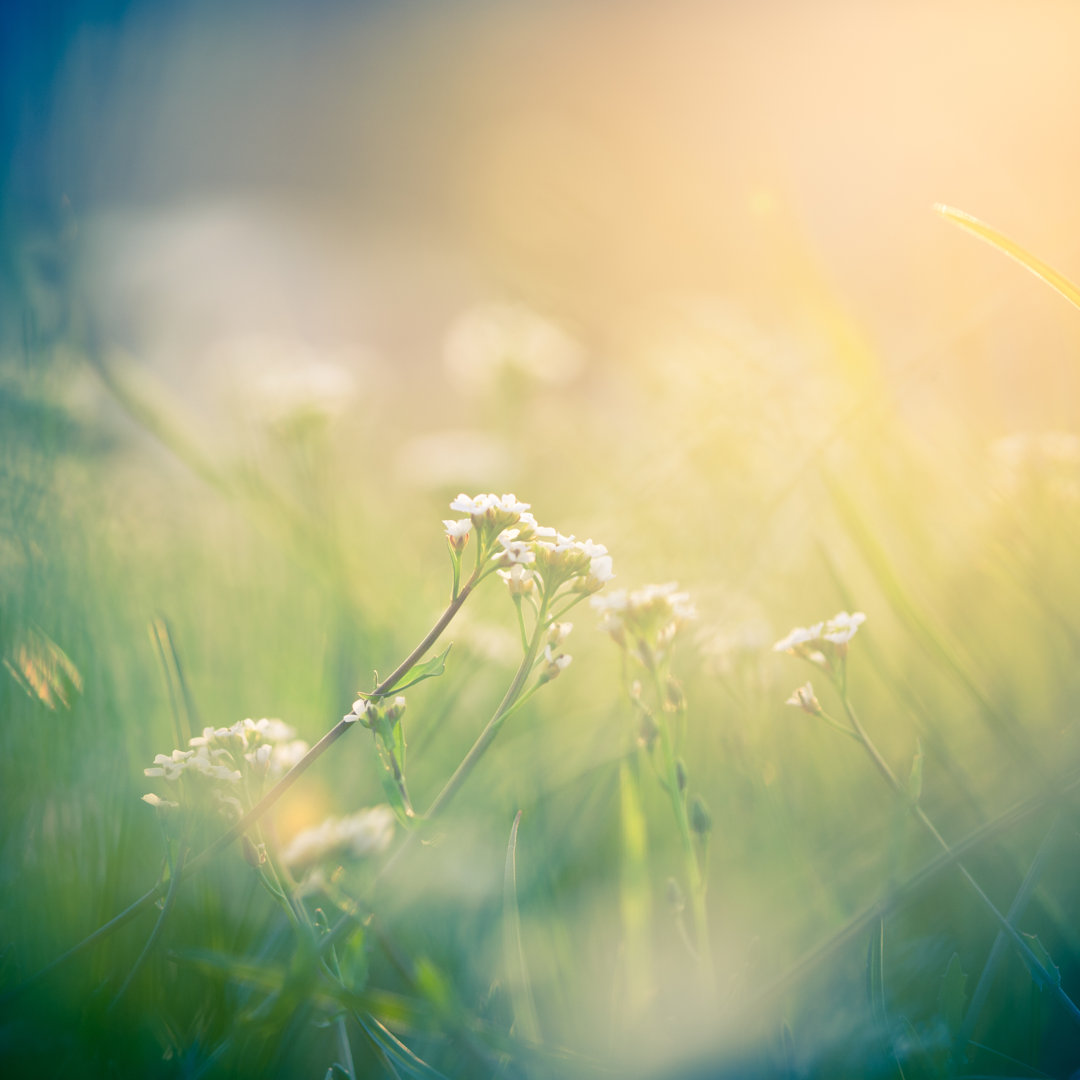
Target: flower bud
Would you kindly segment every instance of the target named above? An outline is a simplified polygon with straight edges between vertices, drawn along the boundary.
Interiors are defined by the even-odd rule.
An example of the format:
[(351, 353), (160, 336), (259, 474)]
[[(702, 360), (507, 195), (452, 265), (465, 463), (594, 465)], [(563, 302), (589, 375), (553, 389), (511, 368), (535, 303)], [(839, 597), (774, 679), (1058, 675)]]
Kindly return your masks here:
[(256, 869), (266, 862), (266, 857), (265, 852), (261, 851), (246, 833), (241, 837), (241, 844), (243, 856), (246, 862), (251, 866)]
[(678, 790), (680, 794), (685, 792), (687, 785), (687, 773), (684, 761), (681, 758), (676, 760), (675, 767), (676, 781)]
[(712, 820), (711, 815), (701, 795), (696, 793), (691, 802), (690, 809), (690, 824), (693, 831), (703, 838), (708, 836), (712, 827)]

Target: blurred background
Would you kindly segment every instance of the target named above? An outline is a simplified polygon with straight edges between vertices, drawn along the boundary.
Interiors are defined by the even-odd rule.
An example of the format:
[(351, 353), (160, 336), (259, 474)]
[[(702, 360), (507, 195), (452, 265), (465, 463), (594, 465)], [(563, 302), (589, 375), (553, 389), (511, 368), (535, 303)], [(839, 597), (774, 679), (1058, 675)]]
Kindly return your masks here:
[[(1012, 262), (943, 222), (931, 205), (948, 202), (991, 223), (1067, 276), (1078, 277), (1080, 10), (1068, 3), (354, 3), (56, 2), (0, 12), (0, 651), (4, 983), (18, 982), (153, 884), (162, 852), (141, 769), (173, 745), (177, 661), (159, 658), (164, 633), (181, 664), (193, 726), (280, 715), (313, 743), (372, 678), (404, 656), (444, 605), (449, 575), (440, 521), (458, 491), (516, 491), (544, 523), (608, 544), (620, 587), (678, 579), (699, 607), (675, 661), (689, 700), (691, 782), (713, 809), (710, 899), (723, 1006), (704, 1010), (662, 899), (676, 844), (660, 790), (648, 793), (656, 962), (648, 1025), (629, 1023), (611, 1003), (620, 974), (618, 761), (635, 750), (614, 647), (579, 613), (572, 669), (517, 717), (461, 799), (449, 834), (399, 884), (393, 923), (407, 950), (444, 970), (464, 1009), (500, 1018), (502, 863), (513, 812), (524, 808), (518, 851), (522, 911), (543, 1031), (552, 1044), (658, 1075), (705, 1075), (738, 1054), (826, 1075), (895, 1075), (895, 1041), (866, 1025), (865, 935), (754, 1011), (761, 1028), (748, 1031), (741, 1010), (803, 955), (936, 852), (914, 831), (896, 851), (897, 807), (859, 751), (782, 702), (811, 673), (769, 649), (787, 630), (857, 607), (869, 618), (852, 647), (852, 689), (867, 725), (901, 775), (923, 740), (927, 810), (956, 841), (1077, 764), (1080, 313)], [(223, 979), (213, 1008), (198, 1005), (205, 977), (148, 965), (140, 998), (105, 1016), (108, 994), (147, 936), (144, 925), (42, 986), (3, 1032), (2, 1053), (68, 1075), (202, 1075), (240, 1003)], [(410, 695), (409, 739), (418, 802), (435, 793), (500, 697), (517, 659), (513, 610), (494, 585), (455, 624), (449, 674)], [(995, 931), (957, 882), (944, 878), (887, 924), (888, 1009), (935, 1046), (938, 984), (954, 951), (974, 985)], [(1074, 1029), (1010, 958), (980, 1022), (983, 1042), (1057, 1076), (1077, 1068)], [(317, 767), (278, 812), (283, 834), (381, 799), (372, 747), (359, 734)], [(242, 869), (222, 868), (175, 920), (171, 947), (200, 946), (206, 925), (238, 955), (262, 939)], [(1027, 920), (1075, 986), (1076, 847), (1053, 857)], [(1051, 821), (1044, 813), (1001, 835), (971, 859), (998, 905), (1006, 909)], [(300, 1042), (259, 1074), (319, 1075), (319, 1047)], [(468, 1070), (428, 1034), (448, 1073)], [(375, 981), (396, 977), (373, 957)]]

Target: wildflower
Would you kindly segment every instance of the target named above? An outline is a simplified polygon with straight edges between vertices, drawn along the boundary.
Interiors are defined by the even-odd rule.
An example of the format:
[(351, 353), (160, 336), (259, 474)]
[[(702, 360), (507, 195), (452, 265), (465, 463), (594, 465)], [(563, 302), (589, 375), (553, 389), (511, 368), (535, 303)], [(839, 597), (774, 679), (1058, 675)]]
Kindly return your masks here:
[(696, 617), (696, 611), (687, 593), (678, 591), (677, 583), (648, 585), (636, 591), (618, 590), (603, 597), (594, 597), (590, 603), (601, 616), (601, 628), (607, 631), (621, 648), (633, 644), (639, 657), (646, 662), (653, 662), (661, 657), (684, 622)]
[(808, 682), (795, 690), (785, 703), (802, 709), (812, 715), (821, 715), (822, 708), (813, 690), (812, 683)]
[(293, 838), (283, 853), (283, 861), (289, 866), (301, 869), (330, 859), (360, 858), (381, 853), (389, 847), (393, 834), (395, 817), (389, 805), (382, 804), (371, 808), (361, 810), (344, 818), (328, 818), (316, 827), (303, 831)]
[(452, 550), (456, 552), (462, 551), (467, 544), (472, 528), (471, 517), (458, 520), (444, 520), (445, 532), (448, 542)]
[(464, 311), (457, 317), (447, 333), (444, 360), (449, 376), (464, 390), (479, 393), (496, 389), (502, 376), (512, 374), (550, 385), (566, 385), (576, 378), (584, 364), (584, 354), (580, 345), (561, 328), (527, 307), (513, 304), (483, 303)]
[(158, 809), (176, 808), (179, 804), (175, 802), (163, 799), (153, 793), (148, 793), (141, 796), (141, 800)]
[[(239, 801), (223, 793), (232, 785), (242, 780), (245, 772), (261, 777), (269, 773), (281, 773), (292, 767), (307, 751), (307, 744), (300, 740), (294, 740), (295, 730), (281, 720), (266, 718), (255, 720), (248, 718), (227, 727), (205, 727), (201, 734), (190, 738), (188, 749), (175, 749), (169, 754), (156, 754), (152, 765), (144, 770), (144, 775), (172, 782), (195, 778), (199, 781), (224, 782), (226, 789), (215, 789), (215, 796), (223, 806), (235, 807), (242, 814), (243, 808)], [(169, 805), (167, 800), (146, 796), (144, 800), (154, 806)]]
[(522, 596), (532, 592), (535, 586), (534, 574), (519, 563), (511, 565), (508, 570), (498, 570), (497, 574), (506, 584), (512, 596)]
[(823, 622), (808, 628), (796, 627), (785, 637), (774, 644), (773, 650), (779, 652), (794, 652), (803, 646), (820, 639), (824, 628)]
[(544, 659), (545, 665), (539, 677), (539, 683), (542, 684), (550, 681), (557, 677), (572, 661), (572, 657), (567, 654), (555, 655), (553, 648), (550, 644), (545, 646), (544, 653)]
[(369, 700), (364, 698), (358, 698), (353, 704), (350, 712), (343, 717), (343, 723), (350, 723), (361, 722), (363, 726), (370, 728), (372, 717), (368, 715), (369, 711), (374, 709), (373, 703)]
[(568, 621), (556, 622), (551, 624), (548, 634), (548, 640), (551, 645), (556, 646), (562, 643), (568, 636), (573, 628), (573, 623)]
[(855, 634), (867, 617), (861, 612), (852, 613), (841, 612), (832, 618), (807, 628), (797, 627), (773, 646), (774, 651), (792, 653), (821, 663), (825, 658), (820, 648), (815, 647), (828, 643), (839, 646), (845, 646)]
[(822, 635), (824, 640), (835, 644), (846, 644), (855, 634), (866, 618), (865, 614), (861, 612), (850, 614), (842, 612), (826, 622)]

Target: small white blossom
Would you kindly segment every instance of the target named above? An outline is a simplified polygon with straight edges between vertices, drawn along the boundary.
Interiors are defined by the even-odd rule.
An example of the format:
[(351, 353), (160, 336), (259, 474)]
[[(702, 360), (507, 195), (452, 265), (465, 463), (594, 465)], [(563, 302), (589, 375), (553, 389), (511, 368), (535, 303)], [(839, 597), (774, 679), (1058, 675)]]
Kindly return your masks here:
[(838, 644), (845, 644), (853, 637), (866, 618), (865, 614), (861, 612), (850, 614), (846, 612), (841, 612), (826, 622), (822, 634), (823, 640)]
[(796, 627), (782, 639), (774, 644), (773, 650), (778, 652), (793, 651), (800, 647), (821, 639), (824, 623), (818, 623), (808, 628)]
[(497, 574), (506, 584), (512, 596), (526, 595), (534, 590), (535, 585), (534, 574), (521, 564), (512, 564), (508, 570), (498, 570)]
[(451, 548), (455, 551), (462, 551), (467, 544), (472, 528), (472, 518), (464, 518), (459, 520), (444, 520), (445, 534)]
[(662, 656), (683, 623), (696, 617), (696, 611), (686, 592), (679, 592), (676, 582), (648, 585), (634, 591), (616, 590), (602, 597), (593, 597), (590, 603), (601, 616), (601, 628), (607, 631), (622, 648), (633, 642), (641, 659)]
[(373, 708), (372, 702), (368, 699), (358, 698), (353, 704), (350, 712), (343, 717), (343, 722), (348, 723), (354, 723), (364, 718), (369, 709)]
[(395, 820), (392, 809), (384, 804), (360, 811), (344, 818), (328, 818), (319, 825), (300, 833), (292, 839), (283, 852), (283, 861), (292, 868), (302, 868), (330, 859), (358, 858), (381, 853), (389, 847), (393, 835)]
[(823, 711), (817, 699), (810, 682), (798, 687), (785, 703), (800, 708), (813, 715), (818, 715)]
[(153, 793), (148, 793), (142, 796), (141, 800), (158, 809), (175, 808), (180, 804), (175, 802), (163, 799)]

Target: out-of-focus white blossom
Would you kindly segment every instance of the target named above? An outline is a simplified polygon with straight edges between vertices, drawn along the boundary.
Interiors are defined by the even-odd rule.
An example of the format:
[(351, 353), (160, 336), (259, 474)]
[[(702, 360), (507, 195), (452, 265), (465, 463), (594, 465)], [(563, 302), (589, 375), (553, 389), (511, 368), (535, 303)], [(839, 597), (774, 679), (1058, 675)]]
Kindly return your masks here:
[(343, 818), (330, 817), (317, 826), (303, 831), (293, 838), (286, 847), (282, 855), (284, 863), (297, 870), (301, 870), (322, 862), (375, 855), (384, 852), (392, 841), (395, 819), (392, 809), (384, 804), (362, 810)]
[(593, 597), (591, 605), (601, 616), (601, 628), (607, 631), (620, 646), (632, 648), (639, 658), (648, 661), (661, 657), (683, 623), (696, 617), (696, 611), (687, 593), (678, 591), (677, 582), (648, 585), (636, 590), (616, 590), (604, 596)]
[(584, 353), (580, 346), (561, 329), (524, 306), (514, 305), (484, 304), (470, 309), (458, 316), (447, 333), (444, 352), (445, 369), (457, 385), (468, 392), (484, 392), (495, 388), (504, 372), (517, 372), (537, 382), (565, 386), (578, 376), (584, 364)]
[(443, 520), (446, 537), (450, 546), (453, 551), (462, 551), (467, 544), (472, 528), (472, 522), (470, 517), (458, 520)]
[[(156, 754), (151, 767), (144, 769), (144, 775), (174, 782), (192, 778), (236, 784), (247, 774), (255, 777), (280, 774), (293, 766), (308, 751), (307, 743), (294, 739), (295, 730), (279, 719), (263, 718), (258, 720), (246, 719), (228, 727), (205, 727), (201, 734), (190, 739), (188, 749), (177, 749), (168, 754)], [(144, 800), (156, 806), (168, 805), (168, 801), (147, 795)], [(227, 802), (236, 804), (242, 814), (243, 806), (232, 796), (227, 796)], [(225, 793), (218, 790), (219, 799)]]
[(818, 715), (823, 711), (809, 681), (795, 690), (785, 703), (802, 709), (812, 715)]
[(850, 614), (846, 612), (842, 612), (826, 622), (821, 636), (826, 641), (836, 644), (845, 644), (853, 637), (866, 618), (865, 614), (861, 612)]
[(505, 570), (501, 569), (496, 572), (506, 584), (512, 596), (520, 596), (530, 594), (535, 589), (535, 578), (533, 573), (520, 564), (514, 564)]

